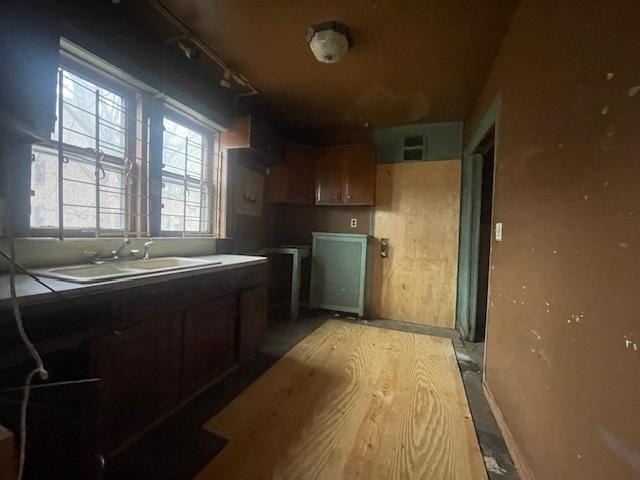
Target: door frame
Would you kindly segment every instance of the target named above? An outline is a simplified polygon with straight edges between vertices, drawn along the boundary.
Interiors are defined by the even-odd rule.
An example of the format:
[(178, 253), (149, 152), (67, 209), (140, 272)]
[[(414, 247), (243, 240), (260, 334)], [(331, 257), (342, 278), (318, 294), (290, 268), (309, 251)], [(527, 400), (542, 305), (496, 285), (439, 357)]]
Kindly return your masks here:
[[(500, 95), (498, 94), (485, 113), (463, 152), (462, 161), (459, 248), (456, 311), (456, 327), (464, 340), (474, 341), (476, 326), (478, 274), (480, 227), (480, 216), (482, 185), (482, 177), (483, 155), (478, 152), (478, 148), (486, 138), (489, 133), (494, 130), (494, 144), (497, 148), (498, 127), (500, 108)], [(494, 159), (494, 192), (496, 163)]]

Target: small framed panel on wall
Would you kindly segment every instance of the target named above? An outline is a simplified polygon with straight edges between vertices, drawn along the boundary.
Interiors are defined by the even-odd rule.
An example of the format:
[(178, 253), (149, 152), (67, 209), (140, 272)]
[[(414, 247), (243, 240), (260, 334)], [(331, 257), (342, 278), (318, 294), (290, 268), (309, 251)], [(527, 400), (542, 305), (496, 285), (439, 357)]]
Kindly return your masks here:
[(236, 214), (252, 216), (261, 216), (263, 211), (264, 181), (264, 176), (243, 166), (238, 166), (236, 197)]

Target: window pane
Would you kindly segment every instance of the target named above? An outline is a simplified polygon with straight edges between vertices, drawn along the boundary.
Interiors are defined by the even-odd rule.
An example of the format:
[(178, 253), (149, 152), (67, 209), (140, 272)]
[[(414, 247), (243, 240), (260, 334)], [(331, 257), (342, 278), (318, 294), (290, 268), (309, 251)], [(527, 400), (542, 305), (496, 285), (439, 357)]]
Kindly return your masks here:
[(100, 229), (123, 230), (125, 226), (125, 175), (122, 167), (103, 163), (103, 176), (100, 180)]
[(188, 232), (199, 232), (201, 225), (201, 207), (203, 198), (201, 188), (199, 184), (191, 183), (187, 185), (187, 192), (185, 214), (186, 228), (184, 229)]
[(210, 175), (205, 174), (208, 165), (206, 141), (202, 134), (177, 123), (165, 117), (163, 124), (164, 128), (163, 143), (163, 186), (161, 227), (163, 231), (169, 231), (193, 233), (210, 233), (209, 185), (201, 184), (201, 180), (207, 180)]
[(125, 103), (123, 98), (115, 94), (104, 89), (100, 89), (99, 115), (100, 117), (100, 149), (106, 154), (120, 158), (124, 158), (126, 154), (125, 145), (126, 133)]
[(31, 182), (31, 187), (33, 194), (31, 200), (31, 213), (30, 222), (32, 227), (39, 228), (58, 228), (58, 154), (57, 150), (37, 145), (34, 145), (32, 151), (34, 158), (32, 165)]
[[(100, 150), (109, 155), (119, 158), (124, 158), (126, 153), (125, 147), (126, 133), (126, 104), (124, 98), (117, 94), (101, 87), (68, 71), (63, 71), (63, 87), (62, 91), (63, 103), (63, 140), (65, 144), (86, 148), (95, 149), (97, 142)], [(98, 109), (99, 123), (99, 142), (96, 141), (96, 105)], [(57, 123), (56, 132), (52, 139), (57, 141)]]
[(95, 157), (87, 156), (71, 155), (67, 152), (65, 156), (67, 160), (63, 167), (63, 219), (65, 228), (76, 229), (92, 229), (96, 227), (96, 212)]
[(164, 177), (163, 183), (161, 227), (163, 231), (183, 231), (184, 209), (184, 187), (182, 182)]
[[(67, 70), (62, 70), (62, 81), (57, 90), (61, 92), (64, 160), (62, 172), (58, 172), (58, 120), (56, 124), (51, 146), (33, 146), (35, 161), (32, 168), (32, 188), (33, 192), (31, 226), (35, 228), (58, 228), (58, 201), (61, 194), (63, 205), (63, 221), (65, 229), (95, 230), (99, 223), (100, 229), (113, 230), (124, 230), (126, 223), (125, 211), (126, 191), (124, 169), (127, 135), (126, 109), (127, 105), (123, 97)], [(105, 154), (97, 170), (96, 148)], [(58, 175), (62, 175), (63, 192), (58, 192)]]
[(209, 187), (204, 187), (201, 193), (202, 200), (201, 205), (202, 205), (200, 215), (200, 231), (205, 232), (211, 232), (211, 221), (210, 223), (211, 216), (210, 203), (211, 195)]
[(62, 82), (63, 117), (63, 142), (67, 144), (85, 148), (95, 148), (95, 123), (96, 97), (95, 92), (96, 86), (73, 74), (67, 71), (63, 71)]

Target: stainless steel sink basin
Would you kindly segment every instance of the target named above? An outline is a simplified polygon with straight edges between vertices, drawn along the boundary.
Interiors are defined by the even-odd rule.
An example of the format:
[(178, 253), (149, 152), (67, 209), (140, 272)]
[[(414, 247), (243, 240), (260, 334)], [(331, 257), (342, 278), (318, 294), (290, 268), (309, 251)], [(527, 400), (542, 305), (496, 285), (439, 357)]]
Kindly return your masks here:
[(34, 274), (79, 283), (91, 283), (105, 281), (118, 278), (168, 271), (222, 264), (220, 261), (209, 261), (198, 259), (182, 257), (162, 257), (145, 260), (121, 261), (95, 265), (81, 265), (33, 270)]

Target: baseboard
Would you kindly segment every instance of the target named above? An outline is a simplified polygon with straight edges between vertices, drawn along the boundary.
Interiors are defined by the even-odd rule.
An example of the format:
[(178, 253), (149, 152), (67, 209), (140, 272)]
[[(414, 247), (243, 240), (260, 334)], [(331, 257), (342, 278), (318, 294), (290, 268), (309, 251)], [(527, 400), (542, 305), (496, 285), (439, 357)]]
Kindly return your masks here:
[(485, 396), (498, 425), (515, 466), (521, 480), (536, 480), (533, 474), (526, 464), (522, 453), (518, 447), (508, 426), (501, 411), (496, 402), (495, 398), (486, 384), (483, 379), (482, 385)]

